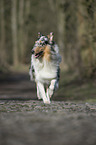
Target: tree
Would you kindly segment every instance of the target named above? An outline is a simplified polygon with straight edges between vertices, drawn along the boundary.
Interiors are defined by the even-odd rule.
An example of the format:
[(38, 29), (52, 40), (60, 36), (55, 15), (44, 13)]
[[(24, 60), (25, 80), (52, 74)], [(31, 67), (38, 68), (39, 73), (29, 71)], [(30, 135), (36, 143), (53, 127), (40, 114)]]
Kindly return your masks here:
[(61, 64), (62, 70), (64, 70), (68, 69), (68, 66), (65, 59), (66, 52), (65, 54), (66, 50), (65, 52), (66, 47), (65, 49), (64, 39), (65, 27), (65, 17), (64, 8), (65, 0), (48, 0), (51, 8), (54, 12), (55, 10), (55, 12), (57, 16), (57, 36), (58, 44), (60, 49), (61, 57), (62, 55), (62, 60)]
[(12, 31), (12, 37), (13, 51), (13, 63), (15, 66), (18, 65), (19, 61), (18, 60), (18, 51), (17, 38), (17, 0), (11, 0), (12, 6), (11, 17), (12, 23), (11, 21)]
[[(25, 48), (23, 54), (24, 54), (24, 58), (27, 58), (28, 53), (29, 54), (30, 50), (29, 47), (30, 49), (29, 45), (30, 46), (29, 42), (30, 40), (29, 32), (31, 31), (31, 27), (32, 27), (30, 20), (30, 16), (29, 18), (31, 11), (30, 12), (31, 8), (31, 1), (30, 0), (26, 0), (25, 3), (25, 7), (24, 20), (24, 30), (25, 34), (24, 39), (25, 44), (24, 42), (25, 46)], [(28, 64), (27, 59), (24, 59), (23, 60), (26, 64), (27, 62)], [(28, 50), (29, 49), (29, 52)]]
[(6, 60), (5, 47), (5, 24), (4, 11), (4, 1), (2, 0), (0, 2), (0, 27), (1, 25), (0, 30), (1, 31), (0, 38), (0, 52), (3, 52), (1, 53), (0, 54), (0, 64), (1, 66), (6, 64)]
[[(58, 38), (58, 42), (62, 56), (63, 61), (62, 62), (62, 68), (72, 69), (75, 68), (75, 70), (80, 71), (77, 69), (80, 69), (81, 58), (80, 53), (80, 44), (78, 40), (79, 40), (78, 35), (78, 20), (77, 16), (78, 10), (78, 2), (75, 0), (74, 1), (70, 0), (54, 0), (56, 1), (52, 0), (48, 0), (51, 1), (50, 4), (55, 6), (57, 13), (56, 12), (57, 16), (57, 22)], [(55, 4), (56, 2), (56, 6)]]
[(63, 70), (68, 69), (68, 66), (65, 59), (66, 57), (65, 58), (66, 52), (65, 54), (66, 50), (65, 52), (66, 47), (65, 49), (64, 39), (65, 27), (65, 20), (64, 5), (65, 1), (59, 0), (60, 1), (57, 0), (56, 6), (57, 16), (57, 31), (58, 37), (57, 35), (58, 42), (59, 48), (60, 46), (60, 51), (62, 55), (62, 61), (61, 65), (62, 69), (65, 69)]
[(20, 0), (19, 3), (19, 7), (18, 20), (19, 27), (18, 31), (18, 35), (19, 49), (20, 57), (20, 61), (23, 62), (24, 56), (24, 51), (25, 47), (24, 43), (25, 45), (24, 41), (25, 43), (24, 38), (24, 0)]

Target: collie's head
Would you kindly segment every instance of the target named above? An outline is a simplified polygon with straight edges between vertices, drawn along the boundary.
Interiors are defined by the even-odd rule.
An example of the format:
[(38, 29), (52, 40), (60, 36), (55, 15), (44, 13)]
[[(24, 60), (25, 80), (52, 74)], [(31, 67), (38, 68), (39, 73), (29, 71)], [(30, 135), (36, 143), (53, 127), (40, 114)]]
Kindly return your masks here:
[(53, 42), (53, 33), (51, 32), (50, 34), (46, 36), (42, 35), (39, 33), (38, 34), (38, 40), (36, 41), (34, 46), (32, 50), (32, 54), (34, 54), (35, 58), (39, 58), (37, 59), (42, 58), (44, 58), (48, 60), (50, 60), (51, 48), (51, 46)]

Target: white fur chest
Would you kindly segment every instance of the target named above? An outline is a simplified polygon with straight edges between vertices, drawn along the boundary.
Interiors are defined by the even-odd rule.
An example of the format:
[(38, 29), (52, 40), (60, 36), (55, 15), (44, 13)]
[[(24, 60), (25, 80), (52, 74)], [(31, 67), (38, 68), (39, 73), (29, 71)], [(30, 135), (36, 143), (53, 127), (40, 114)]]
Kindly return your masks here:
[(36, 59), (33, 54), (32, 59), (32, 61), (31, 59), (35, 72), (35, 79), (36, 81), (40, 81), (44, 83), (48, 83), (53, 79), (57, 77), (57, 71), (58, 65), (55, 65), (57, 64), (53, 61), (48, 61), (44, 59), (39, 60), (41, 59)]

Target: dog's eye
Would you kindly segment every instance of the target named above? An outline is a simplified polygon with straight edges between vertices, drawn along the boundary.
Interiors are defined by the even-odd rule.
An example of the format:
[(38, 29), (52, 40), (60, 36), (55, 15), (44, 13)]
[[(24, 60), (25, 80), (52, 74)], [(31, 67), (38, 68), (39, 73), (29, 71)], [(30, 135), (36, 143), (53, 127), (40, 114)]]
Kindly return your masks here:
[(42, 46), (45, 45), (49, 44), (48, 43), (48, 41), (44, 41), (42, 44)]
[(31, 53), (34, 54), (34, 50), (31, 50)]
[(48, 41), (45, 41), (45, 44), (48, 44)]

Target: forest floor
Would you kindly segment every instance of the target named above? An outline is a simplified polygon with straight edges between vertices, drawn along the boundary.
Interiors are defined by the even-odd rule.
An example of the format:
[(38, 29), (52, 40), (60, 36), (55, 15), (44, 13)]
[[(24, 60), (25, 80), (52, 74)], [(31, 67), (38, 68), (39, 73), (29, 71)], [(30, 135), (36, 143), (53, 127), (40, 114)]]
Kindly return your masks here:
[(68, 74), (61, 80), (60, 84), (60, 88), (52, 99), (51, 104), (45, 105), (42, 100), (38, 101), (36, 95), (36, 90), (35, 83), (29, 81), (29, 77), (28, 74), (16, 73), (13, 73), (5, 75), (0, 75), (0, 145), (50, 145), (58, 145), (56, 144), (63, 145), (96, 145), (96, 80), (86, 80), (74, 79), (73, 75)]

